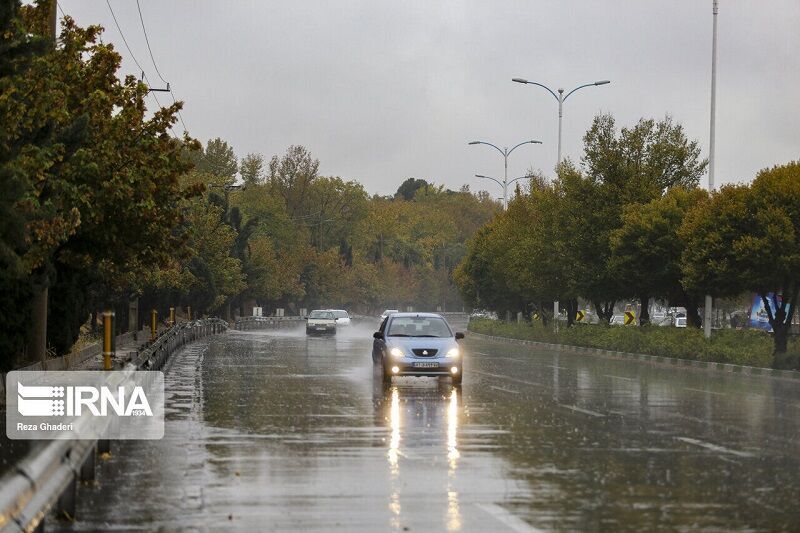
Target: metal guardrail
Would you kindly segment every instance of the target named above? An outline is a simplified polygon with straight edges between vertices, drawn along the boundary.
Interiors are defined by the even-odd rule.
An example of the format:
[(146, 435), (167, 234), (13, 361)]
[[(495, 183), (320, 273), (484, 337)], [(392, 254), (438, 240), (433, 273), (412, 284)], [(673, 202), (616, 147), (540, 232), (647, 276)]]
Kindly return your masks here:
[[(94, 479), (96, 455), (110, 451), (110, 442), (106, 440), (73, 440), (51, 440), (43, 446), (36, 448), (0, 479), (0, 529), (1, 533), (25, 531), (43, 531), (46, 517), (54, 510), (68, 518), (74, 518), (78, 480), (85, 481)], [(203, 319), (177, 325), (166, 331), (125, 365), (123, 370), (132, 372), (138, 369), (156, 370), (162, 368), (167, 359), (175, 350), (188, 343), (206, 336), (224, 332), (228, 327), (228, 323), (219, 319)]]
[(264, 317), (252, 316), (250, 317), (240, 317), (235, 320), (234, 329), (243, 331), (247, 330), (270, 329), (268, 328), (279, 327), (287, 323), (296, 322), (302, 322), (306, 318), (299, 316), (271, 317)]

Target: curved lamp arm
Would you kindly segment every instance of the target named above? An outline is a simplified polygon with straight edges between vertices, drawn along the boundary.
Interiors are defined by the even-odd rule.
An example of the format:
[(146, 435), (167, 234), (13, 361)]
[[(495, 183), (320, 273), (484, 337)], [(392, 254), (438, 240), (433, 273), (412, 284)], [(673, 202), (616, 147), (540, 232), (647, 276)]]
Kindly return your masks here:
[(600, 80), (602, 81), (597, 81), (592, 83), (588, 83), (577, 87), (572, 90), (564, 96), (563, 100), (565, 100), (572, 94), (578, 90), (586, 87), (593, 86), (597, 86), (606, 84), (610, 84), (610, 80)]
[(503, 187), (503, 183), (496, 179), (491, 177), (482, 175), (477, 175), (476, 173), (475, 177), (479, 178), (492, 180), (502, 187)]
[(513, 78), (512, 81), (525, 84), (529, 84), (538, 86), (543, 88), (547, 90), (558, 102), (559, 98), (555, 93), (555, 92), (548, 87), (542, 84), (524, 79), (518, 78)]
[(507, 154), (501, 149), (495, 145), (494, 144), (483, 141), (473, 141), (468, 143), (470, 145), (477, 145), (481, 144), (493, 147), (505, 157)]
[(511, 154), (514, 150), (520, 146), (527, 144), (542, 144), (542, 142), (537, 140), (527, 140), (529, 141), (524, 141), (518, 144), (512, 148), (508, 151), (508, 154)]

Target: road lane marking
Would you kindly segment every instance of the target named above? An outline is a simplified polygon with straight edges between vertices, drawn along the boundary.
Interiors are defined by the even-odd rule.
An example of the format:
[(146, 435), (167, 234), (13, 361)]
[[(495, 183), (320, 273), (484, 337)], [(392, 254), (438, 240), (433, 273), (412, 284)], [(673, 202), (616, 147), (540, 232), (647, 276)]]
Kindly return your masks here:
[(735, 450), (696, 439), (685, 437), (676, 437), (677, 440), (690, 444), (708, 449), (716, 452), (728, 454), (746, 458), (750, 458), (754, 457), (754, 454)]
[(725, 396), (728, 394), (724, 393), (706, 390), (700, 389), (696, 389), (687, 387), (683, 387), (684, 390), (692, 391), (696, 392), (700, 392), (714, 395)]
[(635, 381), (635, 378), (631, 378), (613, 375), (605, 375), (603, 376), (608, 377), (613, 379), (617, 379), (629, 381)]
[(496, 378), (505, 379), (516, 382), (529, 385), (539, 386), (543, 386), (543, 384), (535, 382), (527, 381), (514, 378), (509, 376), (501, 375), (475, 370), (469, 370), (470, 373), (475, 374), (484, 375)]
[(519, 391), (516, 391), (500, 387), (492, 385), (490, 385), (490, 388), (509, 393), (514, 394), (520, 394)]
[(605, 417), (605, 415), (601, 413), (582, 408), (575, 406), (561, 404), (557, 404), (560, 406), (571, 410), (577, 412), (585, 414), (596, 417)]
[(539, 532), (544, 531), (534, 527), (503, 508), (495, 504), (477, 504), (477, 507), (508, 527), (511, 530), (519, 533), (523, 533)]

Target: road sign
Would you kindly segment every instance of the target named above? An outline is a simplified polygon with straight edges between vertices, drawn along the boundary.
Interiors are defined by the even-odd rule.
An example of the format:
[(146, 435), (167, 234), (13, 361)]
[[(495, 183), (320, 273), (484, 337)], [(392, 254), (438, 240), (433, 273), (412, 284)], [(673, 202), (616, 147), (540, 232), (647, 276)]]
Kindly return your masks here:
[(634, 323), (635, 321), (635, 313), (632, 311), (626, 311), (624, 315), (624, 324), (626, 325), (630, 325)]
[(576, 314), (575, 321), (578, 322), (582, 322), (585, 317), (585, 312), (582, 310), (578, 310)]

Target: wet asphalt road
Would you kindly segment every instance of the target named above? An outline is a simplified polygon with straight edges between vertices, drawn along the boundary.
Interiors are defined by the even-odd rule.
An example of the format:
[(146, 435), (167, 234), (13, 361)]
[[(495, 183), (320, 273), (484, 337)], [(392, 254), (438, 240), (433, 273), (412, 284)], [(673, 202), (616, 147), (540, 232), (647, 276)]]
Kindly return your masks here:
[(539, 350), (467, 338), (464, 383), (460, 389), (431, 378), (402, 378), (387, 388), (374, 376), (370, 358), (372, 324), (331, 338), (306, 338), (302, 330), (234, 332), (188, 347), (171, 359), (167, 372), (167, 426), (164, 440), (115, 442), (111, 458), (100, 465), (99, 484), (80, 487), (77, 522), (58, 525), (64, 530), (240, 530), (469, 531), (714, 529), (800, 530), (800, 382), (702, 372)]

